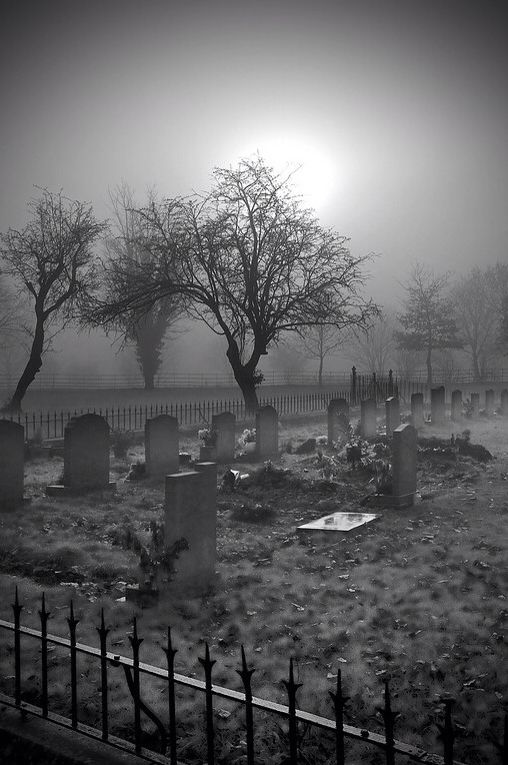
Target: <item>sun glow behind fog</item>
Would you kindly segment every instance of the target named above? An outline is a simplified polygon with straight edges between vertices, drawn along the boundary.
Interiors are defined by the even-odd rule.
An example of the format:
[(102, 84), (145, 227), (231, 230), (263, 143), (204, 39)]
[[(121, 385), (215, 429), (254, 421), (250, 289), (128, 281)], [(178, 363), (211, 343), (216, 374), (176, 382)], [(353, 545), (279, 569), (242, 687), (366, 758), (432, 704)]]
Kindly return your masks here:
[(291, 174), (291, 184), (297, 194), (301, 196), (305, 204), (315, 209), (319, 212), (341, 191), (344, 184), (344, 176), (340, 177), (337, 161), (332, 154), (328, 154), (324, 148), (310, 139), (302, 136), (289, 136), (280, 134), (259, 138), (244, 145), (237, 153), (237, 160), (251, 157), (258, 154), (277, 172), (284, 174)]

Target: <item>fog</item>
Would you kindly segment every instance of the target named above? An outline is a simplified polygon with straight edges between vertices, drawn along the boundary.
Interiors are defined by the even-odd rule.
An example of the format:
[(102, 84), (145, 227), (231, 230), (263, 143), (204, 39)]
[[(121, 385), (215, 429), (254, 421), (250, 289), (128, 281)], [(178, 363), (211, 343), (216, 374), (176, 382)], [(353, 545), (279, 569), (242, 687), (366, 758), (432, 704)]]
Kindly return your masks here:
[[(366, 289), (380, 304), (395, 306), (401, 294), (399, 283), (415, 260), (459, 275), (475, 265), (506, 261), (508, 182), (508, 96), (505, 82), (508, 62), (502, 4), (458, 3), (324, 2), (190, 3), (120, 1), (72, 3), (54, 0), (50, 3), (10, 3), (3, 13), (0, 41), (1, 149), (0, 230), (24, 225), (27, 203), (40, 185), (92, 203), (99, 218), (108, 217), (108, 190), (124, 180), (141, 196), (149, 186), (169, 196), (207, 188), (213, 166), (230, 166), (256, 149), (278, 167), (302, 167), (294, 178), (307, 203), (314, 205), (322, 221), (348, 236), (354, 254), (377, 253)], [(135, 369), (133, 353), (111, 354), (110, 343), (101, 333), (80, 334), (69, 331), (55, 339), (55, 352), (47, 363), (78, 372), (84, 367), (105, 373)], [(200, 327), (168, 344), (166, 368), (172, 363), (189, 370), (227, 370), (223, 344)]]

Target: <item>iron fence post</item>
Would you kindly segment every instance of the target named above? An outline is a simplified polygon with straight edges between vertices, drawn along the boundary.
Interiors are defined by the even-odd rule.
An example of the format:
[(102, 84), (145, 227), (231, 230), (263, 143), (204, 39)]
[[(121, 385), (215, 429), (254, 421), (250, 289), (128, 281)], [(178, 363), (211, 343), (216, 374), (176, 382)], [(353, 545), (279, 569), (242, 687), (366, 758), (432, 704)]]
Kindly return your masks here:
[(169, 737), (170, 759), (171, 765), (177, 765), (177, 750), (176, 745), (177, 741), (176, 730), (176, 717), (175, 694), (174, 669), (174, 661), (177, 650), (173, 648), (171, 637), (171, 630), (168, 625), (167, 632), (167, 648), (163, 649), (167, 657), (168, 677), (168, 702), (169, 724)]
[(101, 626), (96, 629), (100, 638), (101, 681), (101, 702), (102, 724), (102, 740), (107, 742), (108, 736), (108, 696), (107, 673), (107, 652), (106, 641), (109, 630), (105, 625), (104, 618), (104, 610), (102, 607), (101, 612)]
[(335, 737), (336, 757), (337, 765), (344, 765), (345, 761), (344, 741), (343, 716), (344, 708), (349, 698), (342, 693), (341, 671), (339, 667), (337, 677), (336, 693), (329, 692), (334, 704), (336, 728), (335, 731)]
[(444, 761), (445, 765), (453, 765), (453, 754), (455, 734), (452, 722), (451, 710), (453, 703), (453, 699), (444, 699), (445, 709), (445, 714), (444, 725), (438, 725), (443, 742), (444, 754)]
[(133, 619), (133, 634), (128, 636), (133, 652), (133, 683), (134, 715), (135, 737), (135, 748), (136, 754), (140, 754), (141, 750), (141, 724), (140, 715), (141, 711), (140, 704), (140, 681), (139, 658), (139, 648), (144, 639), (138, 637), (137, 628), (137, 620), (135, 616)]
[(15, 670), (15, 704), (19, 707), (21, 703), (21, 663), (20, 640), (20, 615), (23, 607), (19, 602), (17, 585), (15, 591), (15, 599), (12, 607), (14, 614), (14, 648)]
[(76, 659), (76, 627), (79, 622), (79, 620), (75, 618), (72, 599), (70, 602), (70, 616), (67, 620), (70, 634), (70, 647), (71, 669), (71, 724), (74, 729), (77, 728), (77, 682)]
[(42, 705), (42, 716), (47, 718), (48, 712), (48, 677), (47, 654), (48, 641), (47, 640), (47, 622), (50, 616), (50, 612), (46, 611), (45, 598), (44, 592), (42, 595), (42, 605), (40, 610), (38, 611), (41, 623), (41, 683)]
[(289, 758), (290, 765), (297, 765), (298, 757), (298, 735), (296, 713), (296, 693), (298, 689), (303, 684), (296, 683), (294, 679), (293, 659), (291, 656), (289, 670), (289, 681), (283, 681), (288, 695), (289, 750), (290, 748)]
[(213, 710), (213, 703), (212, 680), (211, 678), (213, 665), (217, 662), (210, 659), (208, 642), (205, 645), (205, 655), (204, 659), (200, 657), (198, 659), (204, 669), (205, 675), (206, 718), (207, 740), (207, 761), (208, 765), (214, 765), (214, 733)]
[(386, 747), (385, 749), (386, 755), (386, 761), (387, 765), (394, 765), (395, 761), (394, 734), (394, 724), (395, 720), (398, 716), (398, 713), (392, 711), (389, 687), (388, 681), (385, 681), (384, 700), (384, 707), (380, 709), (381, 714), (384, 722)]
[(248, 669), (243, 644), (241, 647), (242, 669), (237, 671), (243, 682), (245, 693), (245, 708), (246, 730), (247, 754), (247, 765), (254, 765), (254, 745), (253, 722), (252, 689), (251, 691), (251, 679), (254, 669)]

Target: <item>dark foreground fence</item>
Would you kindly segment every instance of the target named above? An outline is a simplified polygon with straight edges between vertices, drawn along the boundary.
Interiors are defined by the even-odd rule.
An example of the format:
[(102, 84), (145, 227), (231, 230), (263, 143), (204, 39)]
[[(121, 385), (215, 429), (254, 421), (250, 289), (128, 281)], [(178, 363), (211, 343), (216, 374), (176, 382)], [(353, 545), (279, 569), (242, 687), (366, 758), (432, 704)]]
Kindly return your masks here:
[[(212, 681), (213, 661), (206, 642), (204, 656), (199, 659), (203, 669), (204, 681), (174, 672), (176, 650), (172, 644), (170, 627), (167, 631), (167, 644), (162, 649), (166, 657), (166, 669), (140, 662), (140, 647), (143, 639), (139, 636), (135, 617), (129, 639), (133, 657), (118, 656), (107, 649), (108, 631), (102, 610), (100, 624), (96, 627), (100, 646), (94, 647), (77, 642), (77, 624), (71, 601), (68, 619), (69, 638), (48, 634), (47, 627), (49, 616), (44, 595), (39, 613), (41, 629), (37, 630), (20, 625), (22, 607), (16, 590), (13, 608), (14, 622), (0, 620), (0, 629), (13, 633), (14, 698), (0, 694), (1, 703), (19, 709), (22, 714), (31, 714), (76, 732), (119, 748), (141, 754), (149, 762), (177, 764), (180, 743), (177, 734), (177, 685), (204, 695), (207, 764), (213, 765), (216, 757), (214, 699), (219, 698), (242, 705), (245, 730), (244, 762), (253, 765), (256, 761), (256, 738), (255, 709), (285, 720), (288, 742), (285, 762), (291, 765), (307, 761), (300, 749), (300, 729), (306, 725), (329, 733), (330, 750), (324, 761), (340, 765), (359, 761), (351, 758), (351, 742), (383, 750), (387, 765), (394, 765), (395, 761), (430, 763), (434, 765), (461, 765), (454, 758), (454, 741), (456, 733), (452, 720), (452, 699), (443, 700), (443, 722), (440, 726), (443, 755), (433, 754), (395, 739), (395, 722), (398, 715), (392, 708), (389, 684), (385, 681), (384, 698), (380, 711), (384, 730), (376, 733), (344, 723), (344, 708), (347, 698), (343, 695), (341, 673), (338, 669), (336, 689), (330, 693), (333, 717), (327, 718), (298, 709), (297, 693), (301, 685), (295, 681), (293, 663), (290, 657), (288, 678), (284, 683), (288, 699), (287, 705), (253, 697), (251, 679), (254, 669), (249, 667), (242, 645), (240, 666), (237, 671), (243, 686), (242, 691), (216, 685)], [(133, 743), (110, 734), (110, 708), (111, 668), (123, 669), (128, 692), (132, 697)], [(79, 685), (86, 682), (88, 673), (78, 674), (78, 653), (96, 661), (100, 670), (100, 730), (80, 722)], [(50, 684), (48, 678), (48, 653), (57, 646), (64, 649), (69, 657), (70, 719), (50, 710)], [(21, 639), (31, 638), (40, 642), (40, 696), (36, 705), (24, 700), (22, 668), (26, 671)], [(154, 711), (143, 698), (146, 692), (146, 678), (156, 678), (166, 685), (167, 703), (164, 715)], [(504, 740), (492, 744), (492, 763), (508, 764), (508, 716), (504, 717)], [(158, 735), (158, 754), (143, 745), (142, 713), (150, 720)], [(58, 684), (62, 688), (62, 669), (59, 665)]]

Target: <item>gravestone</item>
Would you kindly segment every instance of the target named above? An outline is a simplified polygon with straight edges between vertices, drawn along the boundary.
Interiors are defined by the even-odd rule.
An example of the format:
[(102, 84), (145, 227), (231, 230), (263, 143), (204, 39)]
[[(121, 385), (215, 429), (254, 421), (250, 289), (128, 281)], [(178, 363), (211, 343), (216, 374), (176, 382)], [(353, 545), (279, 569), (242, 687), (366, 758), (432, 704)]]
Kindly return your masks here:
[(397, 507), (408, 507), (413, 505), (416, 488), (416, 469), (417, 437), (416, 430), (412, 425), (404, 424), (399, 426), (393, 431), (392, 450), (392, 463), (393, 481), (392, 485), (393, 505)]
[(205, 592), (214, 581), (216, 561), (217, 484), (217, 471), (215, 463), (195, 463), (195, 470), (166, 476), (165, 483), (165, 548), (173, 556), (173, 569), (171, 577), (174, 587), (199, 595)]
[(228, 463), (234, 461), (235, 451), (235, 415), (230, 412), (224, 412), (212, 416), (212, 428), (216, 433), (216, 458), (219, 463)]
[(445, 423), (445, 390), (444, 385), (436, 388), (431, 388), (431, 421), (433, 425), (441, 425)]
[(15, 507), (23, 502), (24, 478), (24, 428), (19, 424), (6, 419), (0, 419), (0, 509), (7, 509)]
[(451, 417), (452, 421), (457, 422), (462, 419), (462, 408), (463, 404), (462, 399), (462, 392), (459, 390), (453, 390), (451, 396)]
[(479, 393), (473, 392), (470, 397), (471, 407), (471, 416), (475, 418), (479, 416), (480, 406), (480, 398)]
[(493, 389), (485, 390), (485, 410), (487, 415), (492, 415), (494, 412), (494, 407), (495, 393)]
[(501, 392), (500, 407), (501, 415), (504, 416), (508, 416), (508, 389), (503, 389)]
[(276, 410), (271, 406), (267, 405), (257, 410), (256, 415), (256, 455), (258, 459), (264, 459), (278, 455), (278, 415)]
[(398, 398), (393, 396), (386, 399), (385, 404), (386, 426), (386, 435), (391, 436), (393, 432), (400, 424), (400, 404)]
[(328, 419), (328, 445), (330, 445), (342, 436), (347, 435), (346, 423), (349, 424), (349, 406), (348, 401), (344, 398), (332, 399), (329, 403), (327, 411)]
[(145, 458), (147, 474), (151, 476), (163, 476), (177, 472), (179, 468), (179, 445), (178, 418), (163, 414), (145, 421)]
[(417, 429), (421, 429), (424, 425), (424, 406), (423, 393), (420, 392), (411, 394), (411, 414), (413, 427)]
[(374, 437), (377, 432), (377, 407), (375, 399), (365, 399), (361, 401), (360, 429), (362, 438), (367, 438)]
[(52, 495), (60, 493), (78, 493), (87, 491), (114, 488), (116, 484), (109, 481), (110, 459), (110, 430), (107, 421), (102, 417), (96, 414), (86, 414), (70, 419), (64, 431), (64, 462), (63, 483), (59, 485), (48, 486), (46, 490), (47, 494)]

